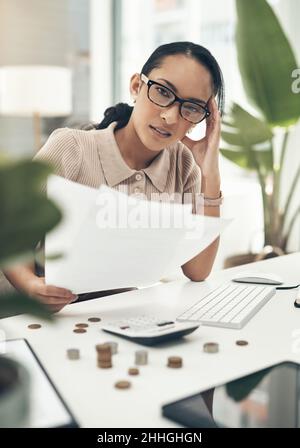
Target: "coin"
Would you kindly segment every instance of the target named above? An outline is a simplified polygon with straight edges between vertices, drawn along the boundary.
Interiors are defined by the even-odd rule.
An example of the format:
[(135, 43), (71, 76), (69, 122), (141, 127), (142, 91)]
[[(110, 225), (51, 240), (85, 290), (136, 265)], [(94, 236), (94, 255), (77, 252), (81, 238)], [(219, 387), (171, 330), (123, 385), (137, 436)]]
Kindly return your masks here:
[(99, 322), (102, 320), (100, 318), (96, 317), (92, 317), (88, 318), (88, 321), (91, 322)]
[(100, 353), (110, 353), (111, 355), (111, 348), (110, 344), (104, 343), (100, 344), (97, 344), (95, 347), (97, 352)]
[(84, 333), (87, 331), (83, 328), (75, 328), (73, 331), (73, 332), (78, 333)]
[(98, 356), (97, 359), (98, 363), (104, 363), (108, 362), (110, 363), (112, 362), (111, 357), (111, 355), (107, 356), (107, 355), (103, 356)]
[(112, 354), (111, 347), (110, 345), (106, 343), (107, 344), (97, 344), (95, 348), (96, 348), (97, 354), (97, 364), (99, 368), (111, 368), (112, 366)]
[(105, 343), (105, 344), (109, 345), (111, 349), (111, 353), (114, 354), (116, 354), (118, 349), (118, 343), (114, 341), (109, 341)]
[(128, 374), (131, 375), (138, 375), (139, 373), (139, 369), (137, 368), (129, 368), (128, 370)]
[(148, 362), (148, 352), (145, 350), (139, 350), (135, 352), (135, 364), (138, 365), (146, 365)]
[(240, 346), (244, 346), (248, 345), (248, 341), (244, 340), (237, 340), (236, 343), (236, 345)]
[(41, 325), (39, 324), (29, 324), (28, 327), (30, 329), (40, 329), (41, 327)]
[(182, 366), (182, 358), (177, 356), (172, 356), (168, 358), (168, 361), (167, 366), (171, 368), (181, 368)]
[(103, 363), (103, 364), (107, 363), (111, 363), (112, 362), (112, 358), (111, 355), (109, 356), (102, 357), (98, 355), (97, 358), (98, 363)]
[(99, 368), (111, 368), (112, 366), (112, 362), (110, 361), (105, 361), (105, 362), (103, 361), (99, 362), (99, 360), (97, 364)]
[(124, 381), (119, 381), (115, 383), (115, 387), (119, 389), (127, 389), (131, 387), (131, 383), (128, 381), (122, 380)]
[(203, 351), (207, 353), (217, 353), (219, 350), (219, 345), (218, 343), (210, 342), (209, 343), (205, 343), (203, 346)]
[(87, 328), (88, 326), (88, 324), (84, 323), (77, 323), (76, 322), (75, 327), (82, 328)]
[(74, 349), (74, 348), (72, 349), (68, 349), (67, 351), (67, 355), (68, 359), (72, 360), (76, 360), (80, 358), (80, 354), (79, 349)]

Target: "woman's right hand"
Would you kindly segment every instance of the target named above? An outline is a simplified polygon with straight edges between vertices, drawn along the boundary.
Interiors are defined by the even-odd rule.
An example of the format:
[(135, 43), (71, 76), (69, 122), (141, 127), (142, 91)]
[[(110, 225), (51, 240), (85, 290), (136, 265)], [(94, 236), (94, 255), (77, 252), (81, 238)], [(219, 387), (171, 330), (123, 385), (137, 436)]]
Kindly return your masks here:
[(34, 275), (28, 282), (26, 286), (26, 291), (29, 295), (38, 299), (39, 301), (48, 306), (51, 311), (56, 312), (60, 311), (64, 306), (76, 300), (77, 296), (67, 289), (50, 285), (45, 285), (45, 278)]

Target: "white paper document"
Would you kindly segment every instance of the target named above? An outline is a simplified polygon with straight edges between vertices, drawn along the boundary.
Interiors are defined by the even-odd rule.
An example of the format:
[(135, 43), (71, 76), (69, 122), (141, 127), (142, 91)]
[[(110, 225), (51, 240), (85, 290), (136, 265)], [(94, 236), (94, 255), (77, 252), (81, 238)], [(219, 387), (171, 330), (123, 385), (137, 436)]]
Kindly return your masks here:
[[(45, 283), (67, 288), (77, 294), (112, 289), (150, 285), (171, 274), (186, 262), (198, 254), (213, 242), (231, 220), (191, 214), (192, 205), (145, 200), (104, 186), (94, 189), (57, 176), (51, 176), (48, 181), (48, 197), (58, 205), (63, 213), (63, 221), (46, 236), (45, 253), (46, 257), (45, 268)], [(61, 254), (59, 258), (52, 257)]]

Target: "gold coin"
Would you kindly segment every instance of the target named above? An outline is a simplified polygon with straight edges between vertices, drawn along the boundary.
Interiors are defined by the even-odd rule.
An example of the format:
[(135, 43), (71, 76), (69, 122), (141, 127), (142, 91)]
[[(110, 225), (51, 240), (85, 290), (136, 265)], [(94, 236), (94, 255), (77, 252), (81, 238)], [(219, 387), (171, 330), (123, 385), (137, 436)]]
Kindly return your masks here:
[(167, 366), (171, 368), (181, 368), (182, 366), (182, 358), (177, 356), (172, 356), (168, 358), (168, 362)]
[(139, 369), (135, 368), (129, 368), (128, 370), (128, 374), (131, 375), (138, 375), (139, 373)]
[(98, 353), (105, 354), (109, 354), (107, 353), (111, 354), (111, 346), (108, 344), (97, 344), (96, 346), (96, 350)]
[(92, 317), (88, 318), (88, 321), (91, 322), (97, 322), (101, 321), (101, 319), (97, 317)]
[(112, 356), (110, 352), (109, 351), (105, 352), (98, 351), (97, 354), (97, 358), (100, 359), (111, 359)]
[(115, 387), (119, 389), (127, 389), (131, 387), (131, 383), (128, 381), (119, 381), (115, 383)]
[(78, 333), (84, 333), (87, 331), (83, 328), (75, 328), (73, 331), (73, 332)]
[(40, 329), (41, 327), (41, 325), (39, 324), (32, 324), (28, 325), (28, 328), (31, 329)]
[(111, 356), (110, 358), (102, 358), (104, 359), (100, 358), (97, 358), (97, 360), (98, 364), (102, 364), (107, 363), (111, 364), (112, 362)]
[(104, 362), (106, 363), (102, 362), (101, 363), (97, 362), (99, 363), (97, 364), (99, 368), (103, 368), (103, 369), (107, 368), (111, 368), (112, 367), (112, 363), (110, 362)]
[(87, 328), (88, 326), (88, 324), (84, 323), (77, 323), (76, 322), (75, 327), (82, 328)]
[(168, 358), (168, 362), (175, 363), (182, 363), (182, 358), (177, 356), (172, 356)]
[(236, 343), (236, 345), (240, 346), (244, 346), (248, 345), (248, 341), (244, 340), (237, 340)]

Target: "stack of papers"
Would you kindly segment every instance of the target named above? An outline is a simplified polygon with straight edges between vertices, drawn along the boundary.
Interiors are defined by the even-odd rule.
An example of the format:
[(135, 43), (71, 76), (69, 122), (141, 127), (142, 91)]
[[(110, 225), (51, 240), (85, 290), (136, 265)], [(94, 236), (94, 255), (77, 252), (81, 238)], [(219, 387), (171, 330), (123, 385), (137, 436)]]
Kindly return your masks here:
[[(61, 209), (64, 217), (61, 223), (46, 236), (45, 253), (46, 257), (45, 270), (45, 283), (67, 288), (77, 294), (111, 289), (146, 286), (157, 282), (162, 278), (170, 275), (185, 263), (201, 252), (215, 240), (231, 220), (191, 214), (192, 204), (184, 204), (149, 201), (103, 186), (98, 189), (94, 189), (57, 176), (51, 176), (48, 181), (48, 195)], [(58, 254), (63, 254), (58, 258), (54, 258)]]

